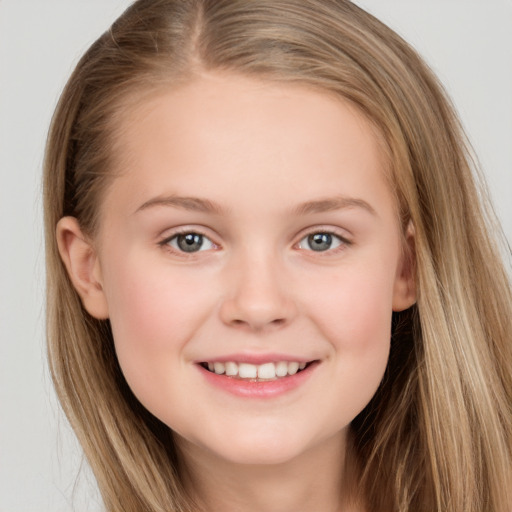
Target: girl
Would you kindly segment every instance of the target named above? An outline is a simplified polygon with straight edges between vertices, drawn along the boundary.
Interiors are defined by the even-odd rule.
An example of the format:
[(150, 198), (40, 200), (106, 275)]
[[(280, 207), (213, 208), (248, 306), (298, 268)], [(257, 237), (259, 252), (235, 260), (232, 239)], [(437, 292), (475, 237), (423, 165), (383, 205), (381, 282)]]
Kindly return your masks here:
[(84, 55), (63, 93), (50, 130), (45, 168), (45, 200), (48, 279), (48, 331), (50, 364), (59, 397), (92, 466), (108, 511), (496, 511), (510, 510), (512, 361), (510, 334), (512, 327), (510, 282), (491, 236), (493, 225), (471, 171), (471, 157), (455, 115), (439, 84), (415, 52), (396, 34), (347, 0), (276, 1), (140, 0), (134, 3)]

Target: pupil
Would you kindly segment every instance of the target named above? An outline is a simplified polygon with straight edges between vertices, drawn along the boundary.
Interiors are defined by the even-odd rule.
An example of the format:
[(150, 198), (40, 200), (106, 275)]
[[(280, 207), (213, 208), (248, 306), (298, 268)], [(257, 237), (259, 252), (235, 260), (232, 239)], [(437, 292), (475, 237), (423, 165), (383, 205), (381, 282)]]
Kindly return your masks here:
[(315, 251), (324, 251), (330, 249), (332, 242), (332, 236), (328, 233), (316, 233), (308, 236), (308, 243), (311, 249)]
[(192, 233), (182, 235), (178, 235), (177, 243), (180, 249), (185, 252), (193, 252), (198, 251), (201, 247), (203, 243), (203, 236), (198, 234)]

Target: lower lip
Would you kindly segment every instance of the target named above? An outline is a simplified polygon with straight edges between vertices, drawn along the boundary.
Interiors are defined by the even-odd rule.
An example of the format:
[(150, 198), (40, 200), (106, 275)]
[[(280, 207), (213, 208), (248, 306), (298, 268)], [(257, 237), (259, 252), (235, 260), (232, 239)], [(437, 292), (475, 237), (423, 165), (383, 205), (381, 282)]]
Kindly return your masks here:
[(208, 383), (229, 393), (237, 396), (249, 398), (270, 398), (282, 395), (298, 388), (308, 380), (318, 366), (319, 362), (313, 362), (303, 370), (293, 375), (272, 380), (266, 381), (257, 381), (245, 380), (221, 375), (211, 372), (200, 365), (197, 366), (204, 376)]

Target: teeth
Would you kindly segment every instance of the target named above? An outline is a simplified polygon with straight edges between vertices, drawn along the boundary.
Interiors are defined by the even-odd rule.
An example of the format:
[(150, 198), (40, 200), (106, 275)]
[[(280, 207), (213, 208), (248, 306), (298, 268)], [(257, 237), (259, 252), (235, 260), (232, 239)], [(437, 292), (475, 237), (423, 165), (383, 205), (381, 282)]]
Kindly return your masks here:
[(287, 375), (288, 373), (288, 363), (283, 361), (281, 361), (276, 364), (276, 373), (277, 377), (283, 377)]
[(238, 377), (242, 379), (255, 379), (270, 380), (296, 374), (298, 371), (302, 370), (306, 367), (306, 363), (280, 361), (276, 363), (272, 362), (265, 363), (261, 365), (257, 365), (246, 363), (227, 362), (223, 363), (218, 362), (212, 363), (207, 363), (207, 366), (210, 371), (220, 375), (224, 374), (231, 377)]
[(258, 378), (263, 379), (274, 379), (276, 376), (276, 371), (275, 364), (273, 363), (265, 363), (267, 364), (260, 365), (257, 370)]
[(239, 370), (238, 369), (238, 365), (235, 363), (231, 362), (227, 362), (226, 364), (225, 362), (225, 367), (226, 375), (229, 376), (234, 376), (238, 375)]
[(299, 363), (295, 362), (289, 362), (288, 365), (288, 372), (291, 376), (292, 375), (296, 374), (299, 368)]
[(238, 373), (241, 378), (256, 378), (257, 376), (257, 371), (258, 369), (256, 365), (249, 364), (245, 363), (241, 363), (240, 365), (239, 363), (239, 369)]
[(224, 363), (216, 362), (214, 364), (214, 372), (217, 374), (221, 374), (225, 373), (225, 367)]

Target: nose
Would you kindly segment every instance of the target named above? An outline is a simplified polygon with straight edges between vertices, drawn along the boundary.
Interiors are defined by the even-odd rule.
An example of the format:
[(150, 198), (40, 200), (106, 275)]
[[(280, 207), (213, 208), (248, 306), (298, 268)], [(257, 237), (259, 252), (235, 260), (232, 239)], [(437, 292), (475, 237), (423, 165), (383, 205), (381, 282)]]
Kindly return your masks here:
[(270, 255), (258, 257), (254, 256), (244, 258), (235, 264), (228, 270), (229, 276), (228, 280), (229, 286), (220, 308), (221, 320), (227, 325), (253, 331), (263, 331), (284, 326), (290, 322), (296, 314), (296, 307), (287, 284), (285, 274), (277, 258)]

